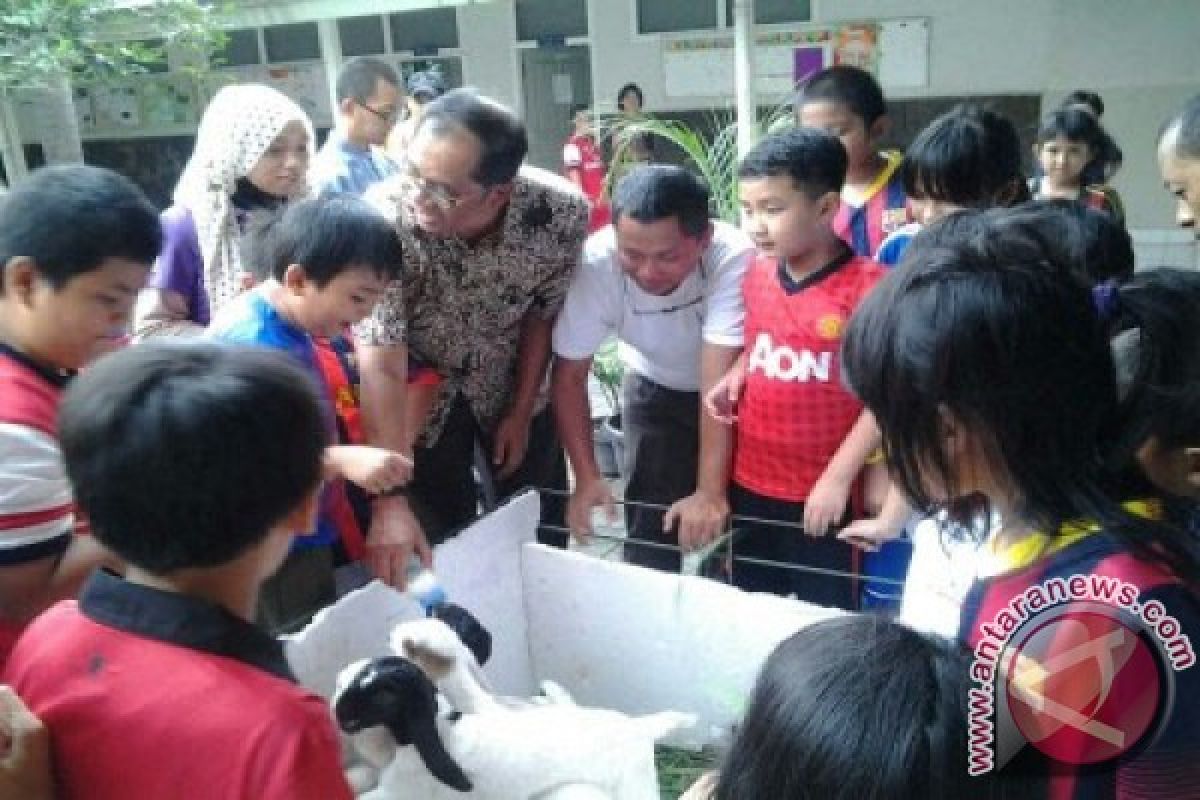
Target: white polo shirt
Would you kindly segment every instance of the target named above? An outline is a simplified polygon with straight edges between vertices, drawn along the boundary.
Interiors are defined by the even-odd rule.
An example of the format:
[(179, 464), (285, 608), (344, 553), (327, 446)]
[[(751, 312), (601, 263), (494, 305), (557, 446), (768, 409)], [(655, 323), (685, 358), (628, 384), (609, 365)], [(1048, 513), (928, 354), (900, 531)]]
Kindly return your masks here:
[(628, 368), (663, 386), (680, 391), (697, 391), (700, 387), (700, 352), (702, 343), (739, 348), (743, 343), (744, 307), (741, 288), (743, 277), (754, 256), (754, 244), (740, 230), (724, 222), (714, 220), (714, 234), (698, 265), (670, 295), (658, 296), (644, 292), (620, 268), (613, 225), (596, 232), (586, 241), (583, 261), (572, 282), (554, 330), (553, 349), (559, 357), (575, 360), (591, 357), (610, 335), (619, 339), (621, 356)]

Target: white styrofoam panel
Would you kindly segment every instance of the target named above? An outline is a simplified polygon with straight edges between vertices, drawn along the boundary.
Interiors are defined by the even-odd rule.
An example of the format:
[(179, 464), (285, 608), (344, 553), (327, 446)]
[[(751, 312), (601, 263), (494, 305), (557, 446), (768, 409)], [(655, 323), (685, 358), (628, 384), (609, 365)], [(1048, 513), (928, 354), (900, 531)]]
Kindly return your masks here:
[(332, 698), (337, 675), (344, 666), (357, 660), (389, 654), (388, 635), (397, 623), (421, 617), (421, 609), (415, 601), (376, 581), (343, 597), (336, 603), (320, 612), (306, 628), (298, 633), (284, 638), (286, 657), (299, 683), (326, 699)]
[[(672, 739), (678, 745), (701, 746), (722, 737), (739, 718), (762, 662), (778, 642), (809, 623), (841, 612), (769, 595), (750, 594), (707, 579), (672, 575), (535, 544), (539, 507), (538, 497), (530, 492), (490, 514), (435, 550), (435, 570), (449, 598), (472, 611), (493, 635), (493, 657), (484, 670), (495, 689), (504, 694), (529, 696), (539, 681), (552, 678), (583, 704), (637, 714), (673, 710), (697, 714), (700, 724)], [(355, 659), (388, 654), (388, 636), (395, 625), (421, 613), (412, 599), (375, 582), (342, 598), (286, 643), (288, 659), (301, 682), (323, 696), (330, 697), (338, 671)]]
[(525, 696), (531, 695), (537, 685), (530, 657), (522, 576), (522, 545), (535, 541), (540, 512), (540, 501), (536, 492), (526, 492), (485, 516), (457, 536), (436, 547), (434, 557), (434, 569), (449, 599), (472, 612), (491, 633), (493, 641), (492, 656), (484, 671), (495, 690), (503, 694)]
[(672, 575), (619, 563), (602, 561), (580, 554), (533, 544), (525, 546), (524, 569), (527, 614), (534, 669), (540, 679), (553, 679), (569, 691), (580, 704), (637, 713), (671, 710), (695, 713), (700, 721), (696, 728), (671, 739), (682, 746), (699, 746), (719, 738), (741, 717), (747, 695), (765, 658), (780, 641), (807, 624), (841, 612), (769, 595), (750, 594), (707, 579)]
[[(468, 527), (460, 534), (434, 549), (434, 570), (449, 599), (470, 610), (493, 635), (493, 653), (485, 672), (496, 690), (505, 694), (530, 695), (535, 687), (526, 632), (521, 571), (521, 545), (534, 539), (541, 506), (536, 493), (526, 493)], [(338, 671), (355, 660), (389, 654), (388, 637), (396, 624), (422, 615), (414, 600), (375, 581), (351, 593), (320, 613), (306, 629), (285, 639), (287, 658), (300, 683), (324, 697), (331, 697)]]

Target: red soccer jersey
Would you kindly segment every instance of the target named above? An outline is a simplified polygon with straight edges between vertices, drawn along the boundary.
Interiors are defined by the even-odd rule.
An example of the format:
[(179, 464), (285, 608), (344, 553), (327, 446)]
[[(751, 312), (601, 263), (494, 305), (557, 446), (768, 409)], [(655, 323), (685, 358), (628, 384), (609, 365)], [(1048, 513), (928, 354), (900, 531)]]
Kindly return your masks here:
[(573, 171), (579, 173), (579, 183), (591, 206), (591, 213), (589, 221), (589, 231), (594, 232), (610, 222), (610, 212), (608, 204), (603, 195), (606, 169), (602, 154), (594, 139), (590, 136), (573, 135), (568, 138), (563, 151), (564, 171), (569, 177)]
[(764, 496), (802, 503), (862, 412), (862, 405), (841, 383), (839, 351), (843, 330), (855, 308), (884, 273), (878, 263), (847, 253), (814, 275), (817, 280), (796, 285), (776, 259), (759, 256), (746, 275), (743, 287), (745, 305), (746, 381), (739, 403), (733, 477), (739, 485)]

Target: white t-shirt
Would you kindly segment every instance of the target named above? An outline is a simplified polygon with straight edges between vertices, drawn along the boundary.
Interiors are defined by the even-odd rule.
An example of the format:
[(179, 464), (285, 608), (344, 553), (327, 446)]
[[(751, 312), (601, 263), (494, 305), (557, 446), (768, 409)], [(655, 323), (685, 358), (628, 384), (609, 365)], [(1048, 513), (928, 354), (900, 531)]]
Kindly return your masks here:
[(739, 348), (743, 343), (744, 307), (741, 288), (743, 277), (754, 255), (754, 244), (738, 228), (715, 220), (713, 236), (698, 265), (670, 295), (658, 296), (644, 292), (622, 270), (617, 258), (615, 230), (610, 225), (590, 236), (585, 245), (583, 263), (575, 275), (553, 333), (553, 350), (559, 357), (575, 360), (591, 357), (610, 335), (619, 338), (621, 358), (629, 369), (665, 387), (681, 391), (697, 391), (700, 387), (700, 352), (702, 343)]
[[(986, 543), (954, 540), (943, 536), (937, 520), (926, 517), (916, 524), (912, 536), (914, 551), (906, 578), (898, 622), (916, 630), (952, 638), (957, 635), (960, 624), (962, 605), (974, 581), (997, 574), (998, 565)], [(999, 529), (999, 518), (993, 514), (988, 523), (990, 537)]]

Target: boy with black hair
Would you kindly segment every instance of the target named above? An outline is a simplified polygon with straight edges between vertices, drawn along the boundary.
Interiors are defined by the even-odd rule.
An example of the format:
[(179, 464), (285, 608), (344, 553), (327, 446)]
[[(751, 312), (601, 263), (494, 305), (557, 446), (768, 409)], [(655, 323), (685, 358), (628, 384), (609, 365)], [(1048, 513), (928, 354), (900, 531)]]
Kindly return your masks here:
[(255, 348), (230, 348), (206, 341), (152, 341), (104, 358), (78, 378), (64, 396), (59, 424), (66, 469), (97, 539), (128, 563), (125, 577), (97, 570), (75, 600), (57, 604), (31, 625), (16, 646), (4, 675), (51, 731), (60, 800), (116, 798), (214, 800), (348, 800), (351, 796), (340, 766), (337, 741), (326, 704), (295, 684), (280, 643), (250, 623), (259, 587), (285, 559), (295, 535), (312, 529), (316, 517), (328, 425), (313, 381), (284, 355)]
[[(847, 164), (845, 149), (834, 136), (814, 128), (798, 128), (766, 137), (745, 157), (738, 172), (744, 224), (758, 248), (759, 256), (747, 272), (742, 288), (746, 311), (745, 348), (736, 365), (706, 398), (711, 413), (733, 423), (736, 406), (736, 435), (730, 496), (734, 515), (769, 522), (737, 523), (741, 531), (733, 554), (845, 573), (855, 568), (852, 547), (827, 534), (845, 518), (851, 490), (869, 454), (880, 444), (879, 432), (872, 418), (841, 382), (839, 352), (842, 331), (860, 301), (883, 275), (881, 266), (855, 253), (832, 229)], [(853, 580), (734, 561), (733, 583), (750, 590), (796, 595), (802, 600), (828, 606), (854, 608)], [(803, 523), (804, 534), (770, 522)]]
[(71, 489), (62, 467), (55, 424), (60, 393), (75, 373), (97, 356), (123, 344), (136, 294), (142, 288), (161, 243), (162, 234), (157, 212), (131, 181), (107, 170), (81, 166), (41, 168), (0, 198), (0, 454), (0, 666), (21, 630), (32, 618), (59, 599), (72, 596), (94, 566), (113, 559), (91, 536), (77, 534), (84, 525), (75, 517)]
[[(314, 338), (335, 336), (366, 316), (399, 270), (402, 256), (394, 228), (365, 202), (348, 194), (304, 201), (292, 206), (256, 229), (252, 249), (269, 278), (225, 307), (209, 328), (209, 335), (226, 342), (264, 346), (288, 352), (320, 385), (332, 435), (334, 414), (344, 401), (328, 385)], [(292, 556), (263, 590), (259, 608), (260, 621), (274, 629), (291, 628), (334, 599), (333, 546), (338, 539), (338, 518), (348, 513), (341, 485), (331, 483), (324, 492), (316, 529), (297, 539)], [(407, 479), (411, 463), (395, 452), (372, 447), (344, 445), (330, 447), (327, 456), (331, 475), (344, 477), (372, 494), (388, 490)], [(348, 556), (362, 557), (362, 541), (348, 543)]]
[(844, 184), (841, 190), (841, 204), (833, 220), (833, 229), (860, 256), (873, 257), (888, 235), (913, 220), (907, 201), (901, 174), (902, 154), (895, 151), (878, 151), (878, 145), (889, 129), (890, 122), (882, 89), (871, 74), (857, 67), (834, 66), (811, 75), (801, 87), (796, 105), (796, 116), (798, 124), (822, 129), (838, 137), (845, 149), (848, 162)]

